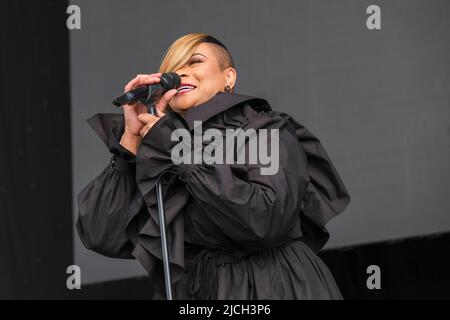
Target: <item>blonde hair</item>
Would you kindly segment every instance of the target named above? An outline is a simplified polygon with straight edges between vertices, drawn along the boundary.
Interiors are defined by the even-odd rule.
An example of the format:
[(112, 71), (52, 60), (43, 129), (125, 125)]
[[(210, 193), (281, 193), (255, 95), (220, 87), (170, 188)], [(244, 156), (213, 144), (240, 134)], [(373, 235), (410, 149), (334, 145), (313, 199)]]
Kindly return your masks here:
[(184, 66), (188, 61), (200, 43), (206, 43), (204, 42), (215, 44), (216, 54), (221, 71), (222, 71), (229, 67), (235, 68), (234, 62), (230, 53), (223, 43), (208, 34), (200, 33), (191, 33), (183, 36), (174, 41), (168, 49), (165, 54), (160, 65), (159, 72), (163, 73), (172, 72)]

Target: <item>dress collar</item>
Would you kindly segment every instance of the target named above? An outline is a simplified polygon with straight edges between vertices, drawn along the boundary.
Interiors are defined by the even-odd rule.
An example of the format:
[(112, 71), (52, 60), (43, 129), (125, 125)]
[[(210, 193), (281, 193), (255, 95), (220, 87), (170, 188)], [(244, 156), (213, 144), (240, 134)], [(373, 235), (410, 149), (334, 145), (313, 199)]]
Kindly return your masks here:
[(213, 97), (209, 100), (190, 109), (185, 113), (184, 117), (187, 123), (192, 130), (195, 122), (193, 121), (200, 121), (204, 122), (218, 114), (238, 104), (245, 102), (249, 103), (252, 106), (259, 109), (270, 111), (271, 107), (265, 99), (244, 95), (226, 92), (219, 92)]

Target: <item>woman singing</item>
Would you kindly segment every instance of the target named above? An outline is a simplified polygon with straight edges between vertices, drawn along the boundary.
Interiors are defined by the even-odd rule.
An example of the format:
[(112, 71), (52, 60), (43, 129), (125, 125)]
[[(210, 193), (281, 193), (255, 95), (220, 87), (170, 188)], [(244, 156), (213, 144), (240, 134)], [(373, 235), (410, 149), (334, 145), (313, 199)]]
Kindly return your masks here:
[[(87, 248), (109, 257), (137, 259), (147, 271), (158, 297), (165, 297), (164, 278), (155, 185), (160, 180), (163, 190), (173, 294), (175, 299), (343, 299), (330, 271), (316, 254), (330, 238), (324, 224), (345, 209), (350, 201), (349, 194), (320, 141), (303, 126), (286, 114), (274, 111), (266, 100), (233, 93), (237, 75), (231, 55), (225, 46), (214, 37), (204, 34), (188, 34), (175, 41), (166, 52), (158, 73), (137, 76), (125, 86), (125, 92), (141, 85), (158, 83), (162, 73), (175, 72), (181, 77), (181, 86), (165, 93), (156, 103), (157, 115), (150, 115), (143, 104), (124, 105), (123, 114), (98, 114), (87, 120), (112, 153), (111, 161), (103, 171), (78, 194), (79, 215), (76, 226), (81, 240)], [(182, 150), (183, 159), (207, 154), (222, 161), (174, 161), (174, 154), (178, 153), (181, 141), (193, 152)], [(254, 133), (244, 140), (243, 146), (228, 144), (229, 132)], [(271, 171), (266, 160), (249, 161), (264, 152), (265, 146), (270, 149)], [(174, 130), (185, 130), (193, 139), (172, 139)], [(216, 132), (215, 138), (205, 136), (195, 139), (201, 125), (202, 132)], [(251, 149), (251, 141), (257, 141), (258, 149)], [(236, 161), (243, 152), (245, 161)]]

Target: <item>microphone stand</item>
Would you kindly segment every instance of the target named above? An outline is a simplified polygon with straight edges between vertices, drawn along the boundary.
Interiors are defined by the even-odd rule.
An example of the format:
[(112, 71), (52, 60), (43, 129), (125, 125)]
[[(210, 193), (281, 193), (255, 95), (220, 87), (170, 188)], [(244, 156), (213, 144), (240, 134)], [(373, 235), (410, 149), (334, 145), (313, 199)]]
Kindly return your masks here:
[[(161, 237), (162, 257), (163, 261), (165, 282), (166, 294), (166, 300), (173, 300), (172, 295), (171, 281), (169, 263), (168, 244), (167, 246), (166, 232), (165, 215), (164, 211), (162, 189), (160, 180), (157, 181), (156, 188), (157, 204), (158, 210), (160, 230)], [(149, 113), (153, 115), (157, 115), (156, 110), (155, 104), (153, 99), (147, 99), (145, 103), (147, 107)]]

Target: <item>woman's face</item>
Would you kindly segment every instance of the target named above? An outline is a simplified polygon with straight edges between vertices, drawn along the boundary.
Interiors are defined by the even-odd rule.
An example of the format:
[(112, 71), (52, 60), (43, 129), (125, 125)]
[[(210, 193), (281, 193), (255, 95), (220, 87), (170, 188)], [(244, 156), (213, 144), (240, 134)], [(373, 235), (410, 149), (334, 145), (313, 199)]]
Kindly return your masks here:
[(233, 88), (235, 80), (235, 70), (231, 67), (221, 71), (219, 65), (215, 50), (212, 44), (205, 43), (201, 43), (194, 52), (194, 53), (183, 67), (174, 71), (181, 76), (181, 84), (188, 84), (196, 87), (194, 89), (184, 90), (179, 92), (171, 99), (169, 104), (173, 111), (182, 113), (191, 108), (207, 101), (213, 97), (219, 92), (224, 91), (225, 86), (228, 85)]

